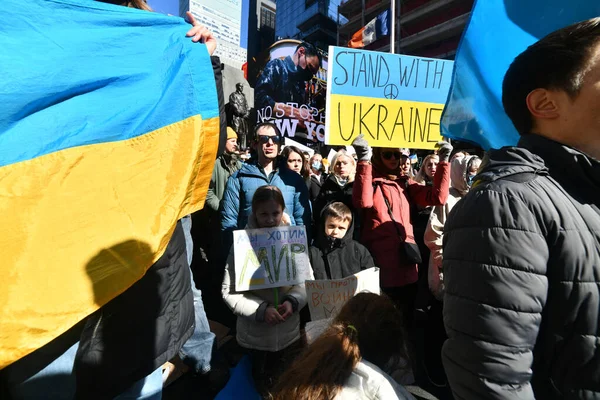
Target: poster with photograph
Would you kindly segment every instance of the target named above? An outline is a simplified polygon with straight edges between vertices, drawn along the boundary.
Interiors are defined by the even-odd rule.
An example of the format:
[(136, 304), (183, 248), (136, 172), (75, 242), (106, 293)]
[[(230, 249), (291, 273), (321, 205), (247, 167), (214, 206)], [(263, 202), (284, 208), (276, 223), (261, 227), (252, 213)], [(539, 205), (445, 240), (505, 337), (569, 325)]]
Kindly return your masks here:
[(259, 75), (255, 85), (254, 96), (256, 115), (256, 124), (270, 121), (276, 124), (284, 137), (288, 137), (306, 145), (323, 143), (325, 139), (325, 110), (327, 86), (326, 80), (327, 72), (327, 55), (310, 43), (289, 39), (274, 43), (269, 50), (269, 59)]

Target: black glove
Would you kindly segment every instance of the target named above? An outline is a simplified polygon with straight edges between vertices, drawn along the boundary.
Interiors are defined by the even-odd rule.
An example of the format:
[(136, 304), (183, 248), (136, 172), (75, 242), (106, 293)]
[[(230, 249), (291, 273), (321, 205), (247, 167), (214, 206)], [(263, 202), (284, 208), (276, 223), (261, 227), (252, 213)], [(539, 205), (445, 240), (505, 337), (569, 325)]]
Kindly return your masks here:
[(364, 134), (361, 134), (356, 137), (352, 143), (352, 145), (356, 151), (357, 157), (359, 161), (370, 161), (372, 156), (372, 150), (368, 143), (364, 138)]
[(449, 160), (450, 155), (453, 149), (453, 147), (450, 143), (443, 141), (441, 141), (437, 143), (436, 147), (438, 147), (437, 153), (441, 162), (448, 162)]

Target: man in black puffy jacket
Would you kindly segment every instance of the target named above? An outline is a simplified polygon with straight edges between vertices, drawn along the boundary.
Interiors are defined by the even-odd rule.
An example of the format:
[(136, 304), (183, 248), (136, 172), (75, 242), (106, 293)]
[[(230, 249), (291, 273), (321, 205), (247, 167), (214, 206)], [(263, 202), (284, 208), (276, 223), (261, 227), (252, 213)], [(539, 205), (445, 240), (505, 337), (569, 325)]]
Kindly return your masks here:
[(445, 227), (443, 264), (445, 277), (444, 321), (449, 338), (443, 349), (444, 365), (456, 399), (600, 399), (600, 264), (600, 72), (600, 18), (595, 18), (554, 32), (530, 47), (515, 59), (505, 76), (503, 86), (503, 103), (505, 110), (522, 137), (517, 147), (508, 147), (491, 151), (481, 168), (473, 189), (452, 211)]

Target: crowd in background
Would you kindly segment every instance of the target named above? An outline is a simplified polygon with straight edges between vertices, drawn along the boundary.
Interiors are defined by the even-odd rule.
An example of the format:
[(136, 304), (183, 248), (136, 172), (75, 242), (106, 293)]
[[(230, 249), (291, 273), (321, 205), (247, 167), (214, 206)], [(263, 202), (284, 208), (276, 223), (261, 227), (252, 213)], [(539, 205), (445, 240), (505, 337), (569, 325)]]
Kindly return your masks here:
[[(503, 108), (521, 135), (520, 145), (489, 151), (484, 160), (473, 154), (454, 152), (451, 144), (443, 141), (415, 168), (408, 148), (371, 148), (362, 135), (329, 158), (317, 153), (311, 156), (285, 142), (275, 123), (262, 123), (255, 128), (250, 158), (238, 149), (236, 132), (227, 128), (225, 149), (216, 160), (204, 209), (179, 221), (164, 254), (135, 285), (50, 343), (2, 370), (0, 394), (9, 398), (161, 399), (164, 375), (173, 372), (163, 362), (178, 359), (215, 394), (227, 384), (230, 369), (219, 354), (209, 320), (221, 322), (235, 332), (236, 341), (250, 356), (255, 389), (265, 399), (412, 399), (421, 395), (408, 389), (413, 383), (440, 399), (523, 398), (527, 399), (598, 398), (600, 391), (600, 361), (596, 349), (600, 332), (600, 266), (600, 150), (598, 108), (600, 101), (600, 17), (566, 27), (543, 38), (516, 58), (504, 77)], [(313, 278), (341, 279), (374, 266), (379, 267), (381, 296), (362, 292), (348, 301), (321, 335), (309, 345), (302, 330), (311, 319), (303, 283), (272, 290), (237, 291), (231, 233), (236, 230), (296, 225), (306, 227)], [(216, 40), (190, 16), (192, 41), (204, 41), (212, 54)], [(106, 1), (148, 10), (144, 0)], [(134, 323), (150, 321), (155, 330), (145, 331)]]

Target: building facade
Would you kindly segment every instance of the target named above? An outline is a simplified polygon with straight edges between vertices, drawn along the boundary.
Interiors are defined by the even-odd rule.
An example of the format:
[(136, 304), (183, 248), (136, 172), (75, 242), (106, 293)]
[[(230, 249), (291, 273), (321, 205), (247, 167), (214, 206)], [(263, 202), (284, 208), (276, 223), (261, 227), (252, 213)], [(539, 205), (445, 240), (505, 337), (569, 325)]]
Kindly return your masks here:
[[(463, 31), (467, 23), (474, 1), (470, 0), (396, 0), (396, 35), (395, 52), (410, 55), (437, 58), (453, 59)], [(347, 18), (347, 22), (339, 27), (338, 44), (345, 47), (353, 34), (382, 12), (391, 8), (391, 0), (346, 0), (339, 6), (339, 14)], [(390, 37), (388, 36), (364, 48), (365, 49), (390, 52)]]
[(236, 69), (240, 69), (247, 60), (248, 36), (249, 4), (250, 0), (222, 0), (218, 1), (210, 0), (179, 0), (179, 15), (184, 18), (186, 12), (190, 11), (199, 22), (209, 28), (218, 41), (218, 46), (215, 55), (219, 56), (222, 62), (227, 65)]
[(277, 0), (277, 7), (275, 35), (277, 40), (284, 39), (295, 39), (307, 41), (326, 51), (328, 46), (336, 44), (337, 34), (337, 25), (338, 16), (337, 9), (341, 0)]

